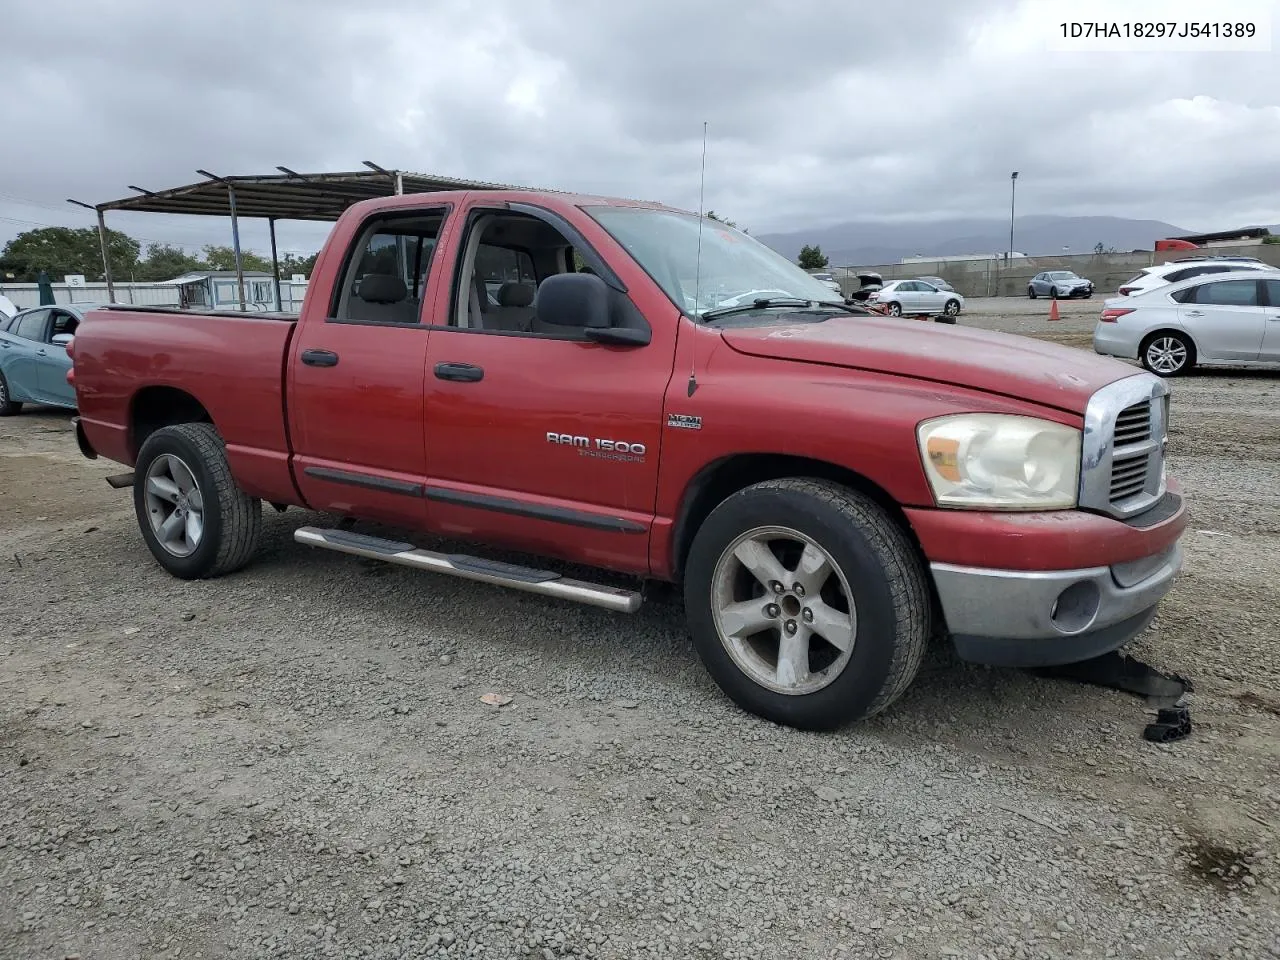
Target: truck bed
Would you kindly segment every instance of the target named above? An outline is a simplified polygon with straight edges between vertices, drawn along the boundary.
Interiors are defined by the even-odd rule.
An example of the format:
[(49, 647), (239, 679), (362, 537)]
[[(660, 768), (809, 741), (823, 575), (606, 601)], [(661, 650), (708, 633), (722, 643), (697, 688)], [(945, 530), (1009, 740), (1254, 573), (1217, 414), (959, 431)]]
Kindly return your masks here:
[(297, 318), (279, 313), (227, 312), (198, 312), (167, 307), (113, 307), (90, 311), (74, 336), (74, 374), (82, 426), (87, 440), (100, 455), (133, 466), (147, 425), (166, 422), (172, 412), (193, 401), (205, 410), (223, 435), (234, 473), (248, 493), (275, 500), (292, 491), (285, 413), (284, 373)]

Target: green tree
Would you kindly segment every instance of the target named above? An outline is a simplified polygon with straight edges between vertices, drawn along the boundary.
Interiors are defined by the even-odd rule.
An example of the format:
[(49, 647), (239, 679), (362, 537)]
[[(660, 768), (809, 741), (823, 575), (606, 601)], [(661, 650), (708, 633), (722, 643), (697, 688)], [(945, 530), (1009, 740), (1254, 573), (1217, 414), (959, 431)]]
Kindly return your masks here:
[(135, 279), (139, 281), (160, 281), (169, 280), (190, 272), (207, 269), (206, 264), (196, 257), (189, 255), (182, 248), (169, 245), (152, 243), (148, 246), (145, 258), (140, 260), (134, 273)]
[(294, 274), (300, 274), (309, 278), (314, 268), (319, 253), (313, 253), (305, 257), (299, 257), (292, 253), (287, 253), (279, 261), (279, 275), (281, 279), (287, 280)]
[[(205, 262), (208, 270), (227, 271), (234, 271), (236, 267), (234, 251), (232, 247), (226, 246), (204, 245), (203, 250)], [(269, 260), (248, 250), (241, 249), (241, 261), (243, 270), (271, 273), (271, 264)]]
[[(10, 241), (0, 253), (0, 264), (5, 272), (12, 272), (19, 281), (34, 282), (42, 268), (56, 281), (66, 274), (82, 274), (90, 281), (101, 281), (104, 275), (98, 229), (92, 228), (43, 227), (23, 232)], [(114, 279), (126, 278), (136, 268), (140, 250), (139, 242), (123, 233), (108, 229), (107, 234), (108, 251)]]
[(800, 267), (807, 270), (814, 270), (826, 268), (829, 264), (829, 258), (822, 253), (819, 245), (804, 245), (800, 251), (797, 262)]
[(740, 229), (744, 233), (750, 233), (747, 229), (741, 227), (734, 221), (718, 216), (714, 210), (708, 210), (705, 215), (707, 218), (736, 229)]

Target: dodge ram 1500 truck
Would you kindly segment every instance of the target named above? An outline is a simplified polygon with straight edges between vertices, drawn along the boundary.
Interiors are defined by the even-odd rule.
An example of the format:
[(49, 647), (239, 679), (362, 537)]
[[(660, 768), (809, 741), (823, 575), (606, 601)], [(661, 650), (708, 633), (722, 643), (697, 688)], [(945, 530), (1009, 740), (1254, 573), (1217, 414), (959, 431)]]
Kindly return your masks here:
[[(1087, 659), (1123, 645), (1150, 622), (1179, 570), (1186, 508), (1164, 465), (1169, 388), (1158, 378), (1112, 359), (1015, 336), (871, 316), (748, 235), (712, 220), (656, 204), (538, 192), (476, 191), (379, 198), (354, 205), (339, 219), (319, 257), (301, 314), (201, 313), (162, 308), (108, 308), (88, 314), (71, 346), (82, 452), (126, 464), (142, 537), (161, 567), (181, 578), (217, 577), (247, 565), (257, 548), (264, 500), (480, 546), (476, 554), (432, 551), (339, 526), (296, 529), (299, 543), (628, 612), (638, 609), (646, 580), (680, 584), (692, 642), (718, 685), (743, 708), (793, 727), (828, 728), (882, 711), (910, 685), (930, 635), (947, 635), (963, 659), (1000, 666), (1052, 665)], [(553, 558), (620, 574), (611, 586), (512, 561), (512, 555)]]

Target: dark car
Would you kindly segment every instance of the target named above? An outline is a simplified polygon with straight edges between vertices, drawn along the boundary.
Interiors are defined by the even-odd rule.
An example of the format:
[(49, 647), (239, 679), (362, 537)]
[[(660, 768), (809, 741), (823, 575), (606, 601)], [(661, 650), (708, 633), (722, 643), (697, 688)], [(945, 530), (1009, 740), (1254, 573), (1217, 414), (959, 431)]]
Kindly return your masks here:
[(1092, 297), (1094, 290), (1093, 283), (1071, 271), (1046, 271), (1038, 274), (1029, 281), (1027, 289), (1028, 298), (1034, 299), (1041, 295), (1049, 296), (1054, 299), (1068, 299), (1078, 297)]

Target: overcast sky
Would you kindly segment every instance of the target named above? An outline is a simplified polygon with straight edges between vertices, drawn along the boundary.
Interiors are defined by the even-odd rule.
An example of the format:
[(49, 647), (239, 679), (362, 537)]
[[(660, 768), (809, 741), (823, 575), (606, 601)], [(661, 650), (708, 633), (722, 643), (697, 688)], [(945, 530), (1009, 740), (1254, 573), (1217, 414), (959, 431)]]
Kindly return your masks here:
[[(227, 175), (273, 171), (278, 163), (303, 171), (358, 169), (361, 161), (444, 175), (657, 199), (696, 210), (702, 122), (709, 121), (706, 205), (760, 233), (856, 219), (1007, 215), (1009, 171), (1018, 169), (1018, 213), (1102, 214), (1166, 220), (1197, 231), (1280, 221), (1280, 55), (1273, 52), (1051, 52), (1051, 26), (1081, 12), (1079, 0), (902, 0), (896, 2), (773, 0), (379, 0), (375, 4), (340, 0), (116, 0), (109, 4), (43, 0), (6, 6), (0, 37), (0, 243), (35, 224), (90, 225), (94, 217), (64, 203), (69, 196), (95, 203), (128, 195), (127, 183), (155, 190), (194, 181), (197, 166)], [(193, 245), (230, 242), (226, 222), (155, 215), (112, 215), (108, 223), (139, 238)], [(1161, 20), (1202, 19), (1236, 4), (1163, 0)], [(280, 225), (281, 248), (310, 252), (323, 240), (325, 226)], [(265, 227), (245, 225), (245, 245), (266, 250)], [(1111, 0), (1099, 8), (1122, 17), (1136, 0)]]

